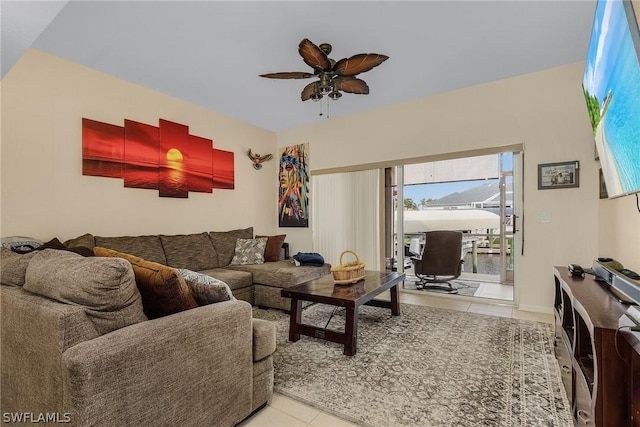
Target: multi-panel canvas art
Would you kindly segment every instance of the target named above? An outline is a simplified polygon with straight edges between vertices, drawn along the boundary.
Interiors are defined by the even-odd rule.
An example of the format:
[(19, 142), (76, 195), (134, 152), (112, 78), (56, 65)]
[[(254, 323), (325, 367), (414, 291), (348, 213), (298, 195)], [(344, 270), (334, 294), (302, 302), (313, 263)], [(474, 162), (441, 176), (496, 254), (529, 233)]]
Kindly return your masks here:
[(122, 178), (124, 145), (123, 146), (124, 134), (124, 129), (119, 126), (108, 124), (87, 119), (83, 119), (82, 135), (83, 143), (82, 149), (83, 165), (83, 174), (87, 175), (118, 178)]
[(212, 193), (213, 188), (224, 189), (234, 189), (234, 153), (213, 148), (213, 140), (189, 134), (188, 126), (160, 119), (158, 127), (125, 119), (124, 127), (82, 118), (82, 131), (83, 175), (123, 178), (125, 187), (158, 190), (161, 197), (187, 198), (190, 192)]
[(309, 171), (308, 158), (309, 144), (300, 144), (283, 148), (281, 151), (279, 170), (279, 227), (309, 227), (308, 215), (309, 205)]

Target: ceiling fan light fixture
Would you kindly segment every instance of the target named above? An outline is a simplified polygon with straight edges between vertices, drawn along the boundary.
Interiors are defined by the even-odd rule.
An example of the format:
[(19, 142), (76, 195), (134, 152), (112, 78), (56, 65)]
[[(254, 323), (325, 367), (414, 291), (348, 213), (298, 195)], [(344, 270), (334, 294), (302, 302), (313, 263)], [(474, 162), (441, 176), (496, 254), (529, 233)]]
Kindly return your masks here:
[(340, 92), (334, 89), (329, 95), (330, 98), (335, 101), (336, 100), (338, 100), (342, 95)]
[(342, 96), (342, 92), (354, 94), (369, 94), (369, 88), (367, 84), (356, 76), (378, 66), (389, 58), (388, 56), (374, 53), (361, 53), (336, 61), (328, 57), (332, 50), (332, 46), (326, 42), (317, 46), (305, 37), (299, 44), (298, 51), (305, 63), (313, 69), (313, 74), (306, 72), (284, 72), (261, 74), (260, 77), (279, 79), (302, 79), (316, 77), (317, 81), (307, 84), (302, 91), (300, 97), (303, 102), (310, 99), (316, 102), (322, 100), (325, 95), (333, 100), (339, 100)]
[(320, 79), (318, 87), (319, 92), (321, 95), (325, 95), (329, 94), (332, 90), (331, 82), (331, 78), (328, 74), (324, 73), (320, 75)]

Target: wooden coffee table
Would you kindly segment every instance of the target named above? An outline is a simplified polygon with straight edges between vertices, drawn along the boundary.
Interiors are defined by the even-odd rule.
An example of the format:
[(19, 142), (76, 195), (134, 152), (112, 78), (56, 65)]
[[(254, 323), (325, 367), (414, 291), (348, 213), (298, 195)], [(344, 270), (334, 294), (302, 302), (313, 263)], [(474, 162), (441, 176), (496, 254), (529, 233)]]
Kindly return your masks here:
[[(400, 316), (398, 284), (405, 279), (405, 274), (399, 274), (395, 272), (387, 272), (367, 271), (364, 279), (354, 284), (348, 285), (335, 285), (332, 274), (281, 290), (281, 296), (291, 298), (289, 340), (293, 342), (298, 341), (302, 335), (323, 339), (333, 342), (344, 344), (344, 355), (355, 356), (357, 349), (358, 308), (362, 305), (367, 305), (390, 308), (393, 316)], [(346, 313), (345, 332), (343, 333), (302, 323), (302, 301), (307, 301), (345, 307)], [(376, 300), (372, 298), (386, 290), (390, 290), (391, 297), (390, 301)]]

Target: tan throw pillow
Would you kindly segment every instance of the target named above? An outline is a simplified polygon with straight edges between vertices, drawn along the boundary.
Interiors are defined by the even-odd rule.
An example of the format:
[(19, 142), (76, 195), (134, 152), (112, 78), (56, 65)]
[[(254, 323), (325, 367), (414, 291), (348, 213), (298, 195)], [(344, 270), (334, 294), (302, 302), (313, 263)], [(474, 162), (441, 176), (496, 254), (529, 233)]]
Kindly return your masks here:
[(116, 257), (123, 258), (131, 263), (134, 272), (137, 285), (141, 295), (145, 314), (150, 318), (156, 318), (198, 307), (185, 281), (176, 269), (142, 259), (136, 256), (101, 247), (94, 247), (94, 254), (99, 257)]
[(261, 238), (257, 239), (237, 239), (234, 256), (229, 265), (241, 265), (264, 264), (264, 253), (267, 241), (267, 238)]
[(286, 237), (286, 233), (281, 235), (267, 236), (262, 236), (256, 235), (256, 238), (268, 238), (264, 254), (264, 262), (271, 262), (280, 261), (281, 257), (282, 244), (284, 243)]
[(26, 270), (24, 289), (31, 292), (63, 303), (82, 306), (99, 334), (104, 334), (148, 319), (144, 316), (140, 293), (136, 286), (134, 275), (130, 264), (125, 260), (116, 258), (110, 259), (90, 257), (86, 258), (71, 252), (48, 249), (35, 253)]

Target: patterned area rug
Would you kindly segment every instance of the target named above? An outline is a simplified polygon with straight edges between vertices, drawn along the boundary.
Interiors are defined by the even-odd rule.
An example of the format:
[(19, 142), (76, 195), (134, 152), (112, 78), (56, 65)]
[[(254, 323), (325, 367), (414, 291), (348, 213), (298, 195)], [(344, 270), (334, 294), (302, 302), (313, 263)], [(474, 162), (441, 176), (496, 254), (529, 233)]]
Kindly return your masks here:
[[(572, 426), (567, 399), (562, 386), (558, 365), (554, 356), (552, 327), (548, 324), (426, 307), (401, 304), (401, 317), (391, 317), (389, 310), (365, 306), (360, 309), (357, 354), (352, 357), (342, 355), (342, 345), (303, 336), (297, 343), (288, 342), (288, 315), (278, 310), (254, 309), (254, 317), (276, 321), (277, 329), (277, 349), (274, 356), (275, 372), (275, 391), (361, 426), (527, 426)], [(331, 306), (316, 304), (303, 310), (303, 322), (324, 327), (333, 310)], [(344, 331), (344, 310), (340, 309), (331, 319), (329, 328)]]
[[(457, 279), (451, 281), (453, 288), (458, 289), (456, 295), (474, 296), (476, 292), (480, 286), (480, 283)], [(411, 276), (409, 279), (404, 282), (404, 288), (407, 289), (416, 290), (416, 280), (415, 276)], [(441, 293), (449, 293), (446, 291), (435, 289), (424, 288), (419, 290), (426, 292)], [(447, 286), (446, 284), (435, 284), (440, 285)]]

